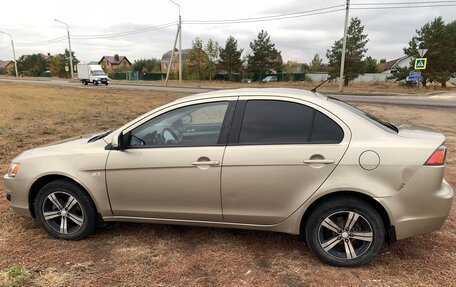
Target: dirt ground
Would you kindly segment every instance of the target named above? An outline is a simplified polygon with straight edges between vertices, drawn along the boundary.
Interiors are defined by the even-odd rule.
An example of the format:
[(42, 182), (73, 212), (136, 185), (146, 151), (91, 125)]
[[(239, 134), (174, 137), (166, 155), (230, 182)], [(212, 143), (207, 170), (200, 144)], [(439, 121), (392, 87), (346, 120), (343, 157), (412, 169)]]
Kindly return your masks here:
[[(18, 217), (10, 211), (4, 195), (4, 184), (0, 179), (0, 286), (358, 286), (455, 286), (456, 278), (456, 211), (454, 207), (442, 230), (429, 234), (403, 240), (383, 249), (370, 265), (349, 269), (331, 267), (323, 264), (314, 256), (298, 236), (266, 232), (208, 228), (122, 223), (113, 223), (86, 239), (78, 242), (59, 241), (48, 236), (33, 219)], [(157, 106), (182, 96), (183, 94), (149, 91), (112, 90), (108, 91), (8, 83), (0, 83), (0, 176), (5, 170), (10, 160), (23, 150), (53, 141), (90, 132), (116, 127)], [(407, 122), (429, 126), (444, 132), (449, 150), (447, 162), (446, 179), (456, 188), (456, 109), (362, 104), (358, 106), (380, 117), (395, 122)]]

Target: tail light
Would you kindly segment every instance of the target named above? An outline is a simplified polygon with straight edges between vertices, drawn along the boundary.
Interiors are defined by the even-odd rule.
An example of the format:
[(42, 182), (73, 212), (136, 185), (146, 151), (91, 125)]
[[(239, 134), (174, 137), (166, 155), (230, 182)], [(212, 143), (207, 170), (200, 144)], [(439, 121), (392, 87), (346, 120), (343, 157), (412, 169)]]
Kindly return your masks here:
[(445, 164), (446, 153), (447, 149), (445, 145), (442, 145), (436, 149), (427, 160), (424, 165), (436, 166)]

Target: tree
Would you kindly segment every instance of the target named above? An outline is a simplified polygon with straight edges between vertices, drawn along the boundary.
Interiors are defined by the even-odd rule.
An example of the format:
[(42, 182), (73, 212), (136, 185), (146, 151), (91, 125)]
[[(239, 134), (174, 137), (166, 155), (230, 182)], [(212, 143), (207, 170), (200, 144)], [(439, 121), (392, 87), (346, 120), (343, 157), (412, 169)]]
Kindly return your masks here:
[(266, 31), (262, 30), (258, 33), (256, 40), (255, 38), (253, 42), (250, 42), (250, 47), (253, 53), (247, 56), (248, 66), (248, 71), (255, 73), (265, 73), (280, 70), (282, 65), (280, 53), (277, 50), (274, 43), (272, 43), (270, 37)]
[(21, 57), (17, 62), (18, 70), (22, 73), (29, 76), (38, 76), (43, 72), (47, 71), (47, 65), (48, 65), (46, 61), (41, 54), (31, 54), (33, 55), (29, 55)]
[(365, 58), (364, 63), (364, 73), (378, 73), (379, 71), (378, 67), (378, 63), (376, 59), (370, 56), (369, 56)]
[[(363, 60), (365, 53), (367, 50), (366, 45), (368, 41), (366, 34), (363, 34), (364, 30), (364, 26), (362, 26), (359, 18), (356, 17), (351, 19), (347, 35), (346, 51), (345, 56), (344, 79), (344, 84), (345, 86), (364, 72), (364, 65)], [(333, 46), (327, 50), (326, 56), (329, 60), (329, 73), (331, 77), (337, 77), (340, 73), (340, 69), (342, 50), (342, 46), (343, 38), (334, 42)]]
[(217, 41), (213, 41), (212, 39), (209, 39), (206, 45), (206, 47), (205, 51), (208, 57), (208, 67), (207, 67), (209, 74), (209, 80), (212, 80), (213, 77), (216, 72), (216, 68), (217, 62), (219, 58), (219, 46)]
[(310, 72), (323, 72), (324, 70), (323, 63), (323, 59), (321, 58), (320, 57), (318, 53), (316, 53), (313, 58), (309, 65)]
[(204, 80), (209, 60), (208, 55), (204, 52), (203, 47), (203, 41), (197, 37), (192, 43), (192, 47), (189, 53), (189, 58), (187, 62), (186, 67), (190, 75), (194, 78), (201, 80)]
[(288, 75), (288, 79), (290, 82), (292, 78), (291, 75), (292, 74), (296, 73), (298, 68), (299, 68), (300, 64), (296, 61), (289, 60), (283, 65), (283, 69)]
[(219, 68), (224, 71), (228, 72), (230, 80), (234, 79), (233, 78), (233, 73), (237, 73), (241, 71), (243, 65), (243, 61), (241, 57), (243, 49), (238, 49), (237, 41), (233, 36), (229, 36), (226, 41), (224, 48), (219, 47), (219, 53), (220, 59), (219, 64)]
[(150, 58), (152, 59), (143, 59), (135, 60), (133, 64), (133, 71), (144, 73), (156, 72), (160, 72), (160, 64), (159, 60), (155, 58)]
[[(59, 77), (69, 77), (70, 73), (70, 63), (69, 56), (70, 54), (68, 49), (65, 49), (64, 53), (62, 54), (58, 54), (54, 55), (52, 59), (49, 63), (49, 70), (51, 71), (52, 75), (56, 75)], [(72, 50), (73, 61), (73, 65), (76, 66), (79, 62), (80, 61), (76, 58), (74, 50), (73, 52)]]
[(427, 65), (426, 69), (421, 71), (423, 79), (422, 83), (425, 86), (427, 82), (435, 81), (441, 83), (442, 86), (446, 86), (446, 82), (456, 73), (456, 20), (448, 24), (445, 24), (441, 17), (437, 17), (431, 22), (426, 24), (416, 31), (417, 35), (413, 37), (409, 42), (409, 45), (403, 49), (406, 55), (413, 57), (411, 65), (412, 67), (414, 63), (414, 58), (419, 57), (418, 49), (429, 49), (426, 55), (427, 61)]

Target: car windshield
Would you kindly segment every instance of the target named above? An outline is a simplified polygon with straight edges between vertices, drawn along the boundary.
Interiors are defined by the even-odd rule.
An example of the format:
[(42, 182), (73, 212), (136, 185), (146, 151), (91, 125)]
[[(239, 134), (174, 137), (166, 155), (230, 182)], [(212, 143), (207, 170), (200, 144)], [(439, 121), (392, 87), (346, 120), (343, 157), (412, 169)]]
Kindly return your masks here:
[(97, 71), (93, 71), (92, 74), (96, 76), (105, 76), (105, 73), (102, 71), (101, 71), (95, 70)]
[(380, 119), (372, 115), (353, 106), (347, 103), (333, 97), (328, 97), (328, 100), (333, 102), (356, 114), (361, 117), (379, 127), (388, 132), (391, 132), (398, 133), (398, 128), (392, 124), (386, 121)]

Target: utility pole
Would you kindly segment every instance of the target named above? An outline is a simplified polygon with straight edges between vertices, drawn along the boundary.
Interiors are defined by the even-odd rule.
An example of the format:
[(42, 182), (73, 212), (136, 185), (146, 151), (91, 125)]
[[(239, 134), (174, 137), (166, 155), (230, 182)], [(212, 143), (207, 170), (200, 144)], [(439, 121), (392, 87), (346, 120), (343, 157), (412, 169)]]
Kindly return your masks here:
[(69, 48), (69, 52), (70, 68), (71, 78), (72, 80), (74, 76), (73, 67), (73, 59), (71, 46), (70, 33), (68, 24), (64, 22), (60, 21), (56, 19), (54, 19), (55, 21), (60, 23), (66, 25), (67, 29), (67, 33)]
[(165, 82), (166, 87), (169, 79), (170, 67), (171, 67), (174, 56), (174, 52), (176, 48), (176, 43), (179, 36), (179, 85), (183, 84), (182, 83), (182, 29), (181, 12), (180, 5), (174, 1), (173, 0), (169, 0), (169, 1), (177, 6), (178, 6), (179, 15), (178, 28), (170, 60), (168, 64), (167, 74)]
[(344, 72), (345, 61), (346, 45), (348, 28), (349, 12), (349, 8), (350, 0), (346, 0), (346, 8), (345, 19), (344, 30), (343, 43), (342, 48), (341, 63), (339, 79), (339, 92), (343, 92)]
[(10, 37), (11, 41), (11, 43), (13, 54), (13, 59), (15, 70), (15, 76), (18, 77), (18, 72), (16, 58), (14, 43), (13, 38), (11, 34), (0, 31), (0, 33), (4, 34)]

